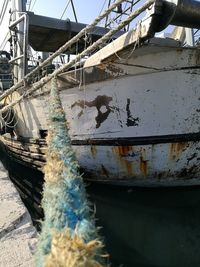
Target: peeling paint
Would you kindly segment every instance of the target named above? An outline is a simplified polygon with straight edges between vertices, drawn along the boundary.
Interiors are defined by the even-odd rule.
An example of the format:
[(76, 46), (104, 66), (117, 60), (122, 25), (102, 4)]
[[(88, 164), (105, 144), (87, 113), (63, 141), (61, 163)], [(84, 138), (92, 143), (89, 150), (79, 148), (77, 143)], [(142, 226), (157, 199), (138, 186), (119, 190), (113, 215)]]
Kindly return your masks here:
[(197, 157), (197, 153), (193, 153), (190, 157), (187, 158), (187, 164), (188, 166), (189, 162)]
[(131, 116), (130, 107), (130, 100), (131, 99), (127, 98), (127, 103), (126, 107), (127, 115), (127, 120), (126, 124), (128, 127), (133, 126), (138, 126), (139, 118), (137, 117), (138, 118), (133, 118), (132, 114)]
[(177, 172), (175, 176), (178, 177), (185, 178), (183, 179), (188, 179), (192, 177), (193, 178), (198, 171), (199, 173), (199, 166), (198, 166), (194, 164), (193, 166), (192, 164), (192, 166), (188, 168), (184, 168), (178, 172)]
[[(94, 107), (96, 108), (98, 113), (96, 117), (95, 116), (96, 124), (96, 128), (99, 128), (103, 122), (107, 119), (111, 111), (111, 109), (109, 105), (110, 101), (112, 101), (112, 97), (104, 95), (99, 95), (92, 101), (87, 101), (81, 100), (77, 101), (71, 105), (71, 108), (73, 108), (76, 106), (78, 106), (82, 108), (83, 109), (86, 107)], [(83, 111), (81, 111), (78, 115), (79, 118), (83, 113)], [(102, 107), (104, 107), (104, 112), (101, 111)]]

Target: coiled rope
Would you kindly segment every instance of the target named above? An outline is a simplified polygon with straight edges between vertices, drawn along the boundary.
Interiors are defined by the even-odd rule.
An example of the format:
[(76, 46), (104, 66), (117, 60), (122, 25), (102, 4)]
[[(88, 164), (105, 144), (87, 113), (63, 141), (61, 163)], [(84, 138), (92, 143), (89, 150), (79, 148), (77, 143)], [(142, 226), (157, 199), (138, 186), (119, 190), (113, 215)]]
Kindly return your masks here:
[(52, 81), (49, 108), (49, 127), (47, 141), (48, 146), (47, 161), (45, 168), (45, 182), (43, 194), (42, 206), (44, 210), (44, 221), (42, 224), (42, 231), (39, 239), (39, 243), (36, 255), (36, 267), (97, 267), (108, 266), (104, 263), (104, 256), (101, 255), (103, 246), (102, 242), (99, 238), (95, 223), (94, 217), (91, 213), (90, 205), (87, 199), (83, 180), (78, 171), (78, 164), (76, 160), (70, 144), (70, 140), (64, 112), (62, 108), (57, 86), (56, 77)]

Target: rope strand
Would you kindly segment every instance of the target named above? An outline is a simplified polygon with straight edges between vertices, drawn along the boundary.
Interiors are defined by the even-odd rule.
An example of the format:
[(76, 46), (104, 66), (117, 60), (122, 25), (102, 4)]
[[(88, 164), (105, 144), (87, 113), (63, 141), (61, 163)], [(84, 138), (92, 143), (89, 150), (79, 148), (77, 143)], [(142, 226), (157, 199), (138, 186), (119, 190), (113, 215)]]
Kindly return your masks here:
[[(66, 64), (62, 66), (51, 74), (46, 77), (42, 78), (39, 82), (35, 83), (29, 90), (25, 91), (23, 95), (19, 97), (19, 98), (2, 109), (1, 112), (6, 110), (9, 107), (13, 106), (18, 103), (25, 97), (32, 94), (32, 93), (36, 91), (42, 87), (51, 80), (51, 79), (64, 72), (71, 67), (78, 61), (83, 57), (88, 54), (93, 52), (96, 49), (102, 44), (109, 40), (111, 36), (120, 30), (125, 26), (131, 21), (138, 16), (149, 7), (154, 3), (154, 0), (150, 0), (140, 8), (138, 9), (134, 12), (126, 19), (121, 23), (119, 24), (117, 28), (111, 30), (106, 34), (94, 43), (81, 53), (74, 58), (73, 60)], [(0, 100), (2, 99), (0, 96)]]
[(89, 33), (101, 20), (105, 17), (115, 8), (121, 3), (125, 0), (118, 0), (106, 10), (95, 19), (92, 23), (88, 25), (78, 33), (78, 34), (68, 41), (62, 46), (54, 53), (48, 58), (42, 62), (39, 66), (25, 76), (23, 80), (19, 81), (16, 85), (13, 86), (0, 96), (0, 101), (4, 98), (12, 93), (24, 85), (25, 82), (28, 82), (29, 78), (38, 73), (38, 71), (39, 71), (48, 64), (54, 59), (61, 54), (67, 50), (70, 46), (78, 41), (81, 37), (85, 35), (85, 33)]

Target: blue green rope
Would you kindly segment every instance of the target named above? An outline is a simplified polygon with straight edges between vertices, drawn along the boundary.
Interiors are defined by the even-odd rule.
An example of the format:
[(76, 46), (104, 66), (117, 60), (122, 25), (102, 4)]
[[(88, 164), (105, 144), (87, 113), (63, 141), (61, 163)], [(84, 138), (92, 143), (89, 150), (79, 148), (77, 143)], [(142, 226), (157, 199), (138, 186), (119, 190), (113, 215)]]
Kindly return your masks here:
[[(49, 123), (48, 138), (47, 142), (48, 146), (47, 159), (47, 166), (45, 169), (45, 179), (46, 181), (44, 185), (42, 205), (44, 212), (44, 220), (42, 223), (42, 229), (39, 240), (36, 256), (36, 266), (41, 267), (45, 266), (45, 257), (50, 253), (52, 240), (53, 236), (52, 231), (54, 229), (61, 231), (68, 229), (71, 236), (78, 235), (86, 244), (92, 240), (99, 240), (98, 231), (95, 226), (95, 219), (91, 212), (90, 204), (87, 199), (86, 192), (83, 180), (78, 171), (79, 167), (72, 148), (65, 116), (61, 103), (56, 79), (53, 78), (49, 104)], [(56, 168), (56, 162), (62, 163), (60, 168), (58, 168), (59, 173), (57, 174), (59, 179), (54, 180), (55, 177), (51, 177), (51, 170), (54, 171), (52, 168), (48, 169), (49, 162), (53, 162)], [(95, 258), (98, 262), (102, 262), (101, 253), (101, 249), (99, 249)]]

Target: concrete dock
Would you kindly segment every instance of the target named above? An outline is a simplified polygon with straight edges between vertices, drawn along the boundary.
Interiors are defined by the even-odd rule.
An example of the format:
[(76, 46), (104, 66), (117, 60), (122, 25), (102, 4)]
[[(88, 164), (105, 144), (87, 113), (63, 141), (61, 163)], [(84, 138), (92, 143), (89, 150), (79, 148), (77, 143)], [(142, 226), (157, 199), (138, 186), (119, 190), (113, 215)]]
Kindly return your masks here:
[(8, 174), (0, 161), (0, 267), (30, 267), (34, 266), (33, 253), (35, 249), (37, 241), (37, 233), (35, 228), (32, 223), (31, 218), (19, 195), (19, 194), (9, 178)]

